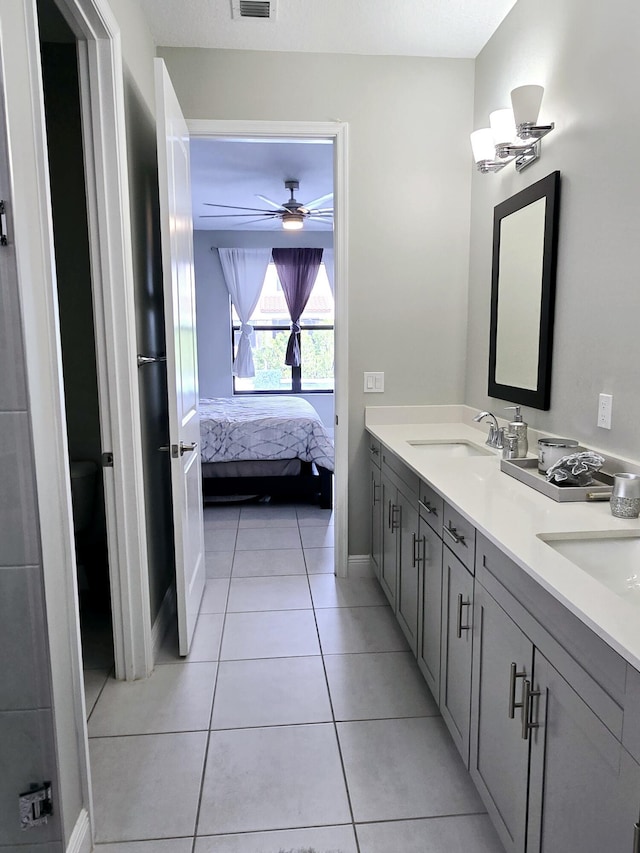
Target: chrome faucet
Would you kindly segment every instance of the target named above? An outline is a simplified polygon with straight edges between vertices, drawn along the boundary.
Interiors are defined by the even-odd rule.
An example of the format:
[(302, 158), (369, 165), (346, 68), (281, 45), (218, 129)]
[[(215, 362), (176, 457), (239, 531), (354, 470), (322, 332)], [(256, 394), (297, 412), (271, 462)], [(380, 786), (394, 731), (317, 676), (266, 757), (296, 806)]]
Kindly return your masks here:
[(486, 418), (490, 418), (494, 421), (490, 425), (488, 435), (485, 444), (490, 447), (497, 449), (502, 449), (504, 446), (504, 428), (498, 426), (497, 419), (493, 413), (486, 411), (481, 411), (473, 419), (474, 422), (480, 422)]

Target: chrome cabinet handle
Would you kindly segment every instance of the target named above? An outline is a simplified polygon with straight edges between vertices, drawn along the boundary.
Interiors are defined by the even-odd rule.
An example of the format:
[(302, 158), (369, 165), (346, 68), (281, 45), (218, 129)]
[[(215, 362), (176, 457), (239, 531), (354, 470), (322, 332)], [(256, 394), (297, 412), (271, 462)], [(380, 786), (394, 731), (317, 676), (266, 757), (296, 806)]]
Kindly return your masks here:
[(430, 502), (419, 499), (418, 502), (419, 506), (423, 509), (429, 514), (434, 514), (437, 518), (437, 510), (429, 504)]
[(378, 456), (380, 452), (379, 449), (373, 446), (370, 446), (370, 451), (374, 456)]
[(541, 695), (539, 690), (531, 690), (531, 681), (525, 678), (523, 691), (522, 712), (522, 739), (527, 740), (529, 735), (529, 731), (539, 727), (539, 723), (534, 723), (530, 721), (531, 715), (531, 702), (532, 698)]
[[(422, 561), (423, 563), (426, 553), (426, 540), (424, 536), (422, 539), (416, 537), (415, 531), (412, 535), (413, 537), (413, 559), (412, 566), (415, 568), (419, 568)], [(423, 555), (420, 557), (420, 547), (421, 543), (423, 547)]]
[(515, 708), (523, 708), (523, 702), (515, 702), (516, 679), (526, 677), (526, 671), (522, 671), (518, 672), (516, 663), (512, 662), (510, 666), (510, 679), (509, 694), (508, 715), (510, 719), (515, 719)]
[(456, 544), (463, 544), (466, 548), (465, 537), (458, 533), (455, 527), (452, 527), (449, 523), (449, 526), (443, 526), (443, 531), (447, 533)]
[(398, 530), (401, 526), (401, 506), (393, 505), (391, 516), (391, 530), (394, 531)]
[(392, 503), (391, 499), (389, 499), (388, 506), (388, 521), (387, 525), (390, 530), (392, 529), (391, 517), (392, 513)]
[(640, 823), (636, 823), (634, 826), (634, 842), (633, 853), (640, 853)]
[(457, 599), (457, 611), (456, 632), (456, 636), (459, 640), (462, 636), (462, 631), (468, 631), (472, 627), (469, 625), (462, 625), (462, 608), (470, 606), (471, 602), (470, 600), (464, 602), (462, 594), (458, 594)]
[(181, 441), (179, 447), (180, 456), (181, 456), (188, 452), (192, 452), (196, 450), (198, 446), (197, 443), (185, 444)]
[(379, 502), (379, 498), (377, 498), (377, 496), (376, 489), (380, 489), (380, 484), (375, 482), (376, 481), (372, 481), (373, 488), (372, 501), (372, 505), (374, 506)]

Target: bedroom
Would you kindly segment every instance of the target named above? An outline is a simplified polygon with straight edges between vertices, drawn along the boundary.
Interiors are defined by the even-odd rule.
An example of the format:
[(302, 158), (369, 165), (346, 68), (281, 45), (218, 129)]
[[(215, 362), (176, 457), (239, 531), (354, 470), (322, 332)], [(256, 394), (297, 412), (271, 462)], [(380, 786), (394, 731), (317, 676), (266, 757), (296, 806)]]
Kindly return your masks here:
[[(301, 407), (304, 400), (315, 408), (326, 440), (332, 440), (334, 419), (333, 146), (329, 140), (224, 139), (198, 137), (190, 145), (194, 235), (199, 392), (204, 412), (227, 411), (230, 405), (245, 418), (257, 404), (264, 416), (279, 413), (283, 405)], [(224, 436), (218, 423), (215, 446), (205, 446), (209, 435), (203, 423), (201, 452), (205, 498), (213, 509), (214, 495), (252, 494), (228, 481), (228, 474), (241, 475), (249, 460), (271, 459), (256, 476), (285, 464), (276, 462), (297, 453), (303, 461), (289, 462), (287, 481), (273, 480), (268, 490), (260, 479), (252, 485), (258, 492), (254, 499), (306, 497), (305, 488), (317, 491), (317, 476), (311, 474), (310, 464), (320, 461), (291, 436), (275, 436), (276, 443), (262, 444), (260, 450), (243, 445), (243, 438)], [(301, 354), (300, 364), (285, 366), (285, 351), (290, 337), (291, 313), (287, 305), (297, 298), (283, 291), (270, 249), (283, 250), (283, 262), (289, 249), (307, 251), (313, 260), (300, 304), (303, 308), (295, 340)], [(291, 208), (302, 204), (301, 230), (285, 230), (282, 214), (287, 214), (286, 202)], [(331, 495), (324, 494), (323, 506), (331, 506)], [(237, 315), (236, 302), (241, 306), (242, 319)], [(294, 278), (299, 275), (297, 267), (291, 267)]]

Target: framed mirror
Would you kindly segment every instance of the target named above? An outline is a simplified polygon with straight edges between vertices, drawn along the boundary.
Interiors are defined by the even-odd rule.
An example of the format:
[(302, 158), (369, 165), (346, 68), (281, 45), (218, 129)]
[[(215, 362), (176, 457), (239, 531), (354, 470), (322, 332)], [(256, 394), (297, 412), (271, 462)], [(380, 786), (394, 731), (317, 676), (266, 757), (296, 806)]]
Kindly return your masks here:
[(560, 171), (556, 171), (494, 207), (494, 214), (489, 373), (488, 392), (490, 396), (539, 409), (550, 409), (550, 392), (560, 181)]

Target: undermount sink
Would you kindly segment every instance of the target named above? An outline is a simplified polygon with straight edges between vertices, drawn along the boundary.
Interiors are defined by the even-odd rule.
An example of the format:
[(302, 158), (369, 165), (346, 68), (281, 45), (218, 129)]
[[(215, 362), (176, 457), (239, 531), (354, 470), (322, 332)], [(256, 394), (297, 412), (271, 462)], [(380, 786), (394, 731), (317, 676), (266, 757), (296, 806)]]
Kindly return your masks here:
[(437, 456), (451, 458), (466, 458), (480, 456), (488, 456), (493, 455), (491, 450), (466, 440), (452, 441), (424, 440), (410, 440), (407, 442), (414, 450), (418, 450), (423, 455)]
[(640, 533), (634, 532), (627, 536), (617, 531), (604, 533), (557, 535), (542, 535), (538, 537), (563, 556), (617, 595), (640, 608)]

